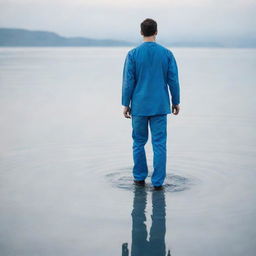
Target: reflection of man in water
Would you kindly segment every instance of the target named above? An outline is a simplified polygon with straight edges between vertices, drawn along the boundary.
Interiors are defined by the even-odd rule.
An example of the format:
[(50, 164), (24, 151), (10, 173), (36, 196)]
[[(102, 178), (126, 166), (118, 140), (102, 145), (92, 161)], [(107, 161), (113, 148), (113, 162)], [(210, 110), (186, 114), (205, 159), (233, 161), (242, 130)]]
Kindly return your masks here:
[[(166, 228), (165, 219), (166, 214), (165, 207), (165, 196), (163, 190), (159, 191), (152, 191), (152, 205), (153, 206), (151, 218), (152, 218), (152, 223), (150, 231), (150, 236), (148, 241), (147, 238), (147, 230), (145, 222), (146, 218), (145, 213), (147, 197), (147, 193), (144, 187), (135, 186), (134, 195), (133, 209), (131, 214), (132, 216), (132, 235), (131, 256), (166, 256), (165, 239)], [(122, 256), (129, 256), (128, 244), (124, 243), (122, 246)], [(167, 256), (171, 256), (169, 249)]]
[[(151, 179), (153, 185), (155, 189), (162, 189), (162, 185), (166, 176), (166, 161), (167, 115), (172, 113), (176, 116), (179, 112), (180, 94), (177, 65), (173, 53), (169, 50), (155, 41), (157, 33), (157, 23), (151, 19), (146, 19), (141, 24), (141, 33), (143, 37), (143, 43), (129, 51), (126, 57), (123, 70), (122, 97), (122, 104), (124, 107), (123, 113), (126, 118), (132, 118), (133, 154), (134, 165), (133, 174), (135, 183), (145, 183), (148, 173), (148, 169), (144, 147), (148, 139), (148, 126), (150, 126), (154, 155), (153, 164), (154, 170)], [(172, 98), (172, 108), (171, 108), (169, 90)]]

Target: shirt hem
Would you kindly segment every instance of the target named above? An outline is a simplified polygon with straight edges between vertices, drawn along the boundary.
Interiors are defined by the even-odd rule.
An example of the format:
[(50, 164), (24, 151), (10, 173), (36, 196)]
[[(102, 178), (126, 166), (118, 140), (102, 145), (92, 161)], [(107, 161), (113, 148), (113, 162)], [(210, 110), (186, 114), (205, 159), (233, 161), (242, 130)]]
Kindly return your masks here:
[(167, 114), (165, 115), (170, 114), (172, 114), (172, 112), (167, 112), (163, 113), (159, 113), (145, 114), (131, 113), (132, 116), (149, 116), (162, 115)]

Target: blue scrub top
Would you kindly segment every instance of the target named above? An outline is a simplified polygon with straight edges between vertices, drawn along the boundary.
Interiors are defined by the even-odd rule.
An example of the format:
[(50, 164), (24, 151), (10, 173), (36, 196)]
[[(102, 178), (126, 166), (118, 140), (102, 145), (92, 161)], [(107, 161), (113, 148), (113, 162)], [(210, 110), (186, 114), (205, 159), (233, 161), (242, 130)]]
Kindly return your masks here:
[(168, 87), (170, 91), (172, 104), (176, 105), (180, 103), (180, 90), (177, 64), (173, 54), (170, 50), (155, 42), (143, 42), (138, 46), (128, 51), (124, 64), (123, 70), (122, 93), (122, 97), (121, 101), (123, 106), (129, 106), (131, 109), (131, 115), (148, 116), (162, 114), (172, 114)]

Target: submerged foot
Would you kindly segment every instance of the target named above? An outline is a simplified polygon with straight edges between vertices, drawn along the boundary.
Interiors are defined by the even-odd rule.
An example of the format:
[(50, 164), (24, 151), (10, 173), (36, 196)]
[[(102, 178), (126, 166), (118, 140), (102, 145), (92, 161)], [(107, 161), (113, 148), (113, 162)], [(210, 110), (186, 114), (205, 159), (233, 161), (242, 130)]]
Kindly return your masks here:
[(134, 180), (134, 183), (137, 185), (145, 185), (145, 180)]
[(154, 186), (154, 189), (157, 190), (162, 190), (163, 188), (162, 184), (161, 186)]

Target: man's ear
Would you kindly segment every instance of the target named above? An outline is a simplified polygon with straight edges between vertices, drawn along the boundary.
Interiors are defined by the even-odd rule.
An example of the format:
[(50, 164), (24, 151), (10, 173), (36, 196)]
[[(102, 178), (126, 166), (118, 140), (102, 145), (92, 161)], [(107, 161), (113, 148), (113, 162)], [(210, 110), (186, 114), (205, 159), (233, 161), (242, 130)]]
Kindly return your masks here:
[(157, 32), (156, 30), (155, 35), (157, 35), (158, 31)]
[(140, 34), (143, 36), (142, 30), (141, 32), (140, 30)]

